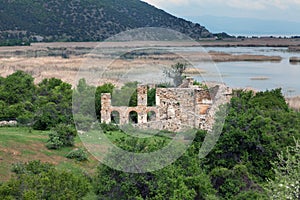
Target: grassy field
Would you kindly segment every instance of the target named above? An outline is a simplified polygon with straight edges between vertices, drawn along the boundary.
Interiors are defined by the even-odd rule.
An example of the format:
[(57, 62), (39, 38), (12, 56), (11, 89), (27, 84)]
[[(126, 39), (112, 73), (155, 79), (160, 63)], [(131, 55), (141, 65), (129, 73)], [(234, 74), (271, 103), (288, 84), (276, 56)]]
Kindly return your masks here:
[(11, 168), (14, 163), (25, 162), (33, 160), (39, 160), (43, 162), (47, 162), (56, 165), (58, 169), (68, 170), (74, 172), (81, 172), (83, 171), (89, 174), (93, 174), (98, 164), (98, 162), (93, 156), (89, 155), (88, 161), (84, 162), (80, 162), (73, 160), (68, 159), (64, 156), (73, 149), (84, 146), (80, 141), (79, 137), (76, 137), (75, 147), (70, 147), (59, 150), (49, 150), (45, 147), (48, 137), (48, 131), (32, 131), (28, 128), (10, 127), (0, 127), (0, 182), (5, 181), (12, 177), (13, 173), (11, 172)]
[[(16, 163), (22, 163), (34, 160), (38, 160), (54, 164), (59, 169), (70, 171), (77, 173), (84, 172), (93, 175), (99, 162), (95, 157), (90, 154), (89, 155), (88, 161), (80, 162), (66, 158), (65, 156), (73, 149), (77, 148), (84, 147), (78, 135), (75, 140), (75, 147), (69, 147), (58, 150), (48, 150), (45, 145), (48, 139), (48, 131), (37, 131), (22, 127), (0, 127), (0, 182), (4, 182), (11, 178), (13, 174), (11, 171), (12, 165)], [(125, 138), (134, 137), (134, 134), (138, 134), (140, 137), (145, 136), (139, 139), (149, 144), (155, 144), (164, 141), (166, 146), (170, 142), (172, 135), (167, 133), (159, 135), (151, 135), (139, 133), (135, 133), (134, 131), (130, 131), (133, 135), (128, 135), (118, 131), (108, 131), (105, 135), (111, 142), (118, 146), (118, 143), (122, 142)], [(97, 136), (97, 132), (89, 132), (88, 135), (94, 135), (90, 141), (85, 140), (85, 146), (94, 145), (99, 146), (104, 156), (107, 150), (105, 141)]]

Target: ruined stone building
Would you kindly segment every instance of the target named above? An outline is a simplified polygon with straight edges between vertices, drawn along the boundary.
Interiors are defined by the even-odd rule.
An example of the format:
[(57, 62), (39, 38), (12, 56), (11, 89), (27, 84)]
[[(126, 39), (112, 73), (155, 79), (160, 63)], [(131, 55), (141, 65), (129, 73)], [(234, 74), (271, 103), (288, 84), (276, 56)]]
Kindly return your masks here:
[[(214, 100), (221, 86), (214, 87), (216, 88), (210, 92), (206, 89), (193, 85), (194, 80), (188, 77), (182, 85), (177, 88), (156, 88), (156, 106), (151, 107), (147, 106), (147, 85), (138, 85), (137, 92), (138, 99), (136, 107), (120, 107), (112, 106), (111, 94), (107, 93), (102, 94), (101, 99), (101, 123), (111, 123), (113, 115), (118, 115), (119, 125), (131, 123), (138, 127), (143, 128), (166, 130), (177, 132), (181, 130), (185, 127), (190, 127), (204, 129), (210, 129), (207, 127), (209, 112), (213, 104)], [(133, 122), (130, 117), (133, 112), (137, 115), (137, 121)]]

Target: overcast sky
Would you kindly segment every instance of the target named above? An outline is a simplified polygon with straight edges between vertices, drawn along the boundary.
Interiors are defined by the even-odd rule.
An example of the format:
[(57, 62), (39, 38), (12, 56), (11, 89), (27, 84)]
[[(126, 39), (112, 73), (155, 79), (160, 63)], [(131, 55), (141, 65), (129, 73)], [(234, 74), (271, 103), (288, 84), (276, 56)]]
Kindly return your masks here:
[(146, 2), (164, 10), (174, 15), (188, 19), (195, 19), (195, 17), (205, 15), (223, 16), (232, 17), (241, 17), (250, 18), (265, 19), (276, 20), (291, 21), (300, 22), (300, 0), (143, 0)]

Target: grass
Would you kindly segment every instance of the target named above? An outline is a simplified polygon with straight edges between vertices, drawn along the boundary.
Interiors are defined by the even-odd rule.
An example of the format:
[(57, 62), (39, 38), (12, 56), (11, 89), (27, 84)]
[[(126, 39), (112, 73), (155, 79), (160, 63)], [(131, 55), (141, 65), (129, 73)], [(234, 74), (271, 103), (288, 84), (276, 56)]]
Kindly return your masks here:
[[(83, 162), (79, 162), (75, 160), (70, 160), (65, 157), (69, 152), (75, 148), (85, 148), (80, 137), (75, 137), (75, 147), (68, 147), (57, 150), (50, 150), (45, 147), (45, 145), (48, 139), (48, 131), (37, 131), (22, 127), (0, 127), (0, 183), (9, 180), (13, 175), (11, 168), (14, 163), (22, 163), (34, 160), (39, 160), (43, 162), (47, 162), (55, 165), (58, 169), (70, 171), (74, 173), (81, 173), (83, 172), (87, 174), (93, 175), (99, 162), (95, 157), (89, 154), (88, 161)], [(86, 133), (94, 137), (92, 137), (86, 141), (85, 145), (94, 147), (96, 148), (100, 147), (100, 154), (106, 155), (107, 151), (105, 140), (100, 137), (107, 137), (108, 140), (118, 146), (118, 143), (122, 142), (122, 138), (136, 137), (137, 131), (128, 131), (133, 133), (130, 136), (119, 131), (114, 131), (106, 133), (105, 136), (99, 136), (97, 132), (92, 132)], [(145, 133), (142, 133), (138, 135), (143, 137), (139, 140), (144, 141), (148, 144), (154, 144), (158, 142), (165, 141), (167, 145), (169, 143), (172, 137), (167, 133), (162, 133), (158, 135), (153, 135)]]
[[(32, 130), (32, 131), (27, 128), (19, 127), (0, 127), (0, 183), (9, 180), (12, 176), (11, 168), (13, 164), (22, 162), (27, 162), (33, 160), (37, 160), (54, 164), (59, 169), (70, 171), (77, 173), (85, 172), (92, 175), (95, 171), (98, 162), (93, 156), (89, 155), (89, 159), (85, 162), (79, 162), (65, 158), (65, 155), (73, 149), (72, 147), (64, 148), (60, 150), (49, 150), (45, 147), (48, 137), (48, 131), (38, 131)], [(77, 137), (75, 141), (75, 148), (82, 147), (83, 145), (78, 137)]]
[(30, 130), (28, 128), (24, 128), (6, 127), (1, 127), (0, 130), (1, 137), (0, 144), (1, 146), (9, 145), (12, 141), (15, 142), (26, 144), (27, 144), (33, 141), (40, 142), (45, 142), (47, 139), (47, 132), (36, 131), (32, 131), (30, 134)]

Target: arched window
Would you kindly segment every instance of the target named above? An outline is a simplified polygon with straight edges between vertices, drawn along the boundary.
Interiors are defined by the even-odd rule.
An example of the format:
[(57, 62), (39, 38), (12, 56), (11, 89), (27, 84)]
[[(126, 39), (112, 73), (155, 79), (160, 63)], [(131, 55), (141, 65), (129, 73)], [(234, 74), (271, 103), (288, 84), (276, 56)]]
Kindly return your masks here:
[(147, 121), (149, 122), (157, 120), (156, 119), (156, 113), (153, 111), (151, 111), (147, 113)]
[(118, 111), (112, 111), (111, 114), (111, 123), (118, 124), (120, 124), (120, 115)]
[(138, 123), (138, 115), (136, 111), (131, 111), (129, 114), (129, 123), (136, 124)]

